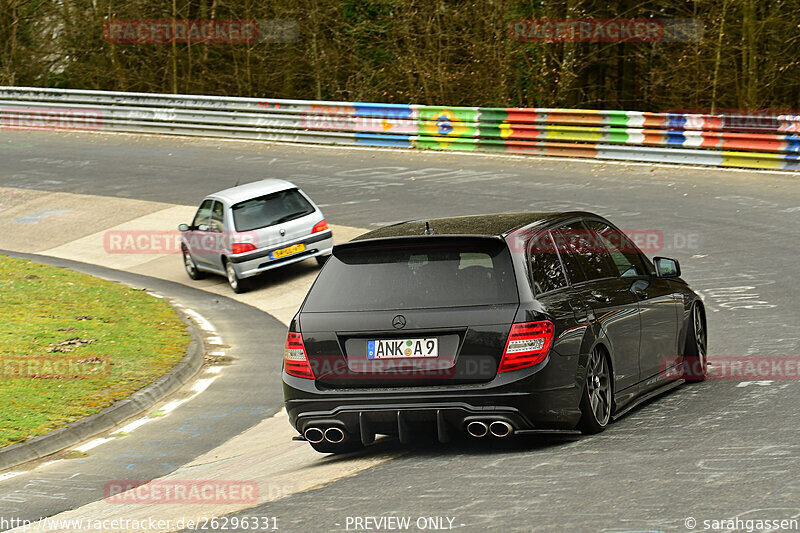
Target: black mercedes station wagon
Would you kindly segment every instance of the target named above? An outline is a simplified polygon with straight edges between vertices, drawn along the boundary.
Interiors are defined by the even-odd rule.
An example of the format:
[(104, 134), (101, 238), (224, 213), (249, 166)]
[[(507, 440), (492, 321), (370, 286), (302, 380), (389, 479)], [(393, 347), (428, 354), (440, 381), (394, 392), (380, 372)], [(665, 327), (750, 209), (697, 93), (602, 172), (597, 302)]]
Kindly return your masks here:
[(285, 348), (283, 376), (285, 403), (291, 423), (319, 453), (344, 453), (372, 443), (377, 435), (395, 435), (404, 443), (424, 434), (444, 441), (463, 435), (496, 438), (535, 433), (595, 433), (636, 404), (687, 380), (703, 380), (706, 374), (706, 319), (702, 302), (681, 278), (678, 261), (657, 256), (652, 262), (621, 231), (602, 217), (587, 212), (498, 214), (406, 222), (371, 231), (350, 242), (336, 246), (290, 325)]

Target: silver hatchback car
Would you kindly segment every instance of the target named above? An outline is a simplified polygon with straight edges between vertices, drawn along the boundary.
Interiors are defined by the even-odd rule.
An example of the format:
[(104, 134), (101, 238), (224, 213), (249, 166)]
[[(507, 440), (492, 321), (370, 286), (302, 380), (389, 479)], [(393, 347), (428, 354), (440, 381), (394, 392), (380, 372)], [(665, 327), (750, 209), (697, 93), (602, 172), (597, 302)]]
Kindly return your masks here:
[(180, 224), (181, 246), (185, 268), (190, 279), (199, 279), (210, 273), (226, 276), (231, 287), (237, 294), (249, 289), (247, 279), (271, 269), (314, 257), (321, 266), (330, 255), (333, 244), (332, 234), (321, 211), (305, 193), (292, 183), (275, 179), (267, 179), (223, 190), (208, 196), (202, 201), (191, 224)]

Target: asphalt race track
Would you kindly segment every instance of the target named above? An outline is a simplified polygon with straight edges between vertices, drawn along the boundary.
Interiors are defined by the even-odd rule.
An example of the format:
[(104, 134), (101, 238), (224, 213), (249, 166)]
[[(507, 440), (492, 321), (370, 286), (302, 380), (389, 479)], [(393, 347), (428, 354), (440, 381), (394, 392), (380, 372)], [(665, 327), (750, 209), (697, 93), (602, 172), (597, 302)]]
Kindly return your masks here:
[[(1, 132), (0, 137), (0, 187), (63, 192), (194, 206), (208, 192), (268, 176), (294, 181), (316, 200), (332, 224), (368, 228), (406, 219), (508, 211), (587, 210), (606, 216), (626, 231), (663, 237), (648, 254), (678, 258), (685, 277), (705, 298), (708, 314), (710, 361), (734, 357), (797, 357), (800, 353), (798, 268), (800, 225), (800, 187), (798, 175), (458, 154), (339, 149), (188, 139), (43, 132)], [(690, 531), (691, 517), (703, 531), (703, 520), (800, 518), (800, 442), (797, 418), (800, 384), (793, 379), (728, 379), (683, 386), (631, 412), (599, 435), (568, 441), (533, 439), (475, 441), (445, 445), (427, 443), (408, 449), (390, 441), (355, 457), (319, 458), (344, 464), (374, 452), (396, 457), (350, 475), (235, 514), (239, 516), (276, 517), (280, 532), (396, 530), (364, 518), (409, 517), (412, 531), (451, 528), (461, 531)], [(175, 458), (141, 475), (160, 476), (281, 409), (279, 368), (283, 341), (283, 327), (258, 311), (221, 300), (194, 308), (225, 325), (241, 316), (270, 324), (251, 339), (232, 338), (231, 344), (269, 364), (225, 392), (224, 409), (242, 408), (247, 415), (218, 432), (199, 434)], [(116, 477), (113, 445), (80, 462), (66, 462), (60, 468), (64, 476), (87, 471), (105, 481)], [(96, 484), (83, 496), (57, 501), (19, 501), (15, 513), (36, 518), (78, 506), (98, 495)], [(140, 453), (155, 452), (183, 438), (165, 431), (135, 436)], [(212, 411), (213, 390), (188, 412), (195, 424)], [(16, 478), (0, 482), (0, 515), (9, 508), (2, 498), (25, 480)], [(181, 297), (203, 300), (196, 292), (180, 288)], [(162, 422), (180, 427), (178, 411)]]

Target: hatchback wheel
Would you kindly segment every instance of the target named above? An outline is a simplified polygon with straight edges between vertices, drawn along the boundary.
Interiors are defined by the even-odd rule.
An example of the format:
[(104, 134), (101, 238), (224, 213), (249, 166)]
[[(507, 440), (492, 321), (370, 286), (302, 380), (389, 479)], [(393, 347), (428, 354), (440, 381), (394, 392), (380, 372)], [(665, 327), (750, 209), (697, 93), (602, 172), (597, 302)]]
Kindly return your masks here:
[(206, 276), (204, 273), (198, 270), (196, 265), (193, 259), (189, 253), (184, 249), (183, 252), (183, 258), (184, 266), (188, 276), (193, 280), (201, 279)]
[(612, 384), (611, 373), (607, 358), (602, 349), (597, 348), (592, 353), (587, 364), (586, 381), (580, 407), (582, 412), (580, 427), (583, 432), (589, 434), (598, 433), (604, 430), (610, 419), (612, 400)]
[(702, 381), (706, 379), (707, 373), (707, 336), (703, 311), (699, 305), (694, 305), (691, 312), (691, 320), (687, 334), (683, 362), (682, 373), (682, 377), (688, 381)]
[(226, 268), (227, 279), (230, 286), (233, 291), (238, 294), (248, 291), (248, 282), (238, 277), (238, 276), (232, 263), (228, 261), (225, 262)]

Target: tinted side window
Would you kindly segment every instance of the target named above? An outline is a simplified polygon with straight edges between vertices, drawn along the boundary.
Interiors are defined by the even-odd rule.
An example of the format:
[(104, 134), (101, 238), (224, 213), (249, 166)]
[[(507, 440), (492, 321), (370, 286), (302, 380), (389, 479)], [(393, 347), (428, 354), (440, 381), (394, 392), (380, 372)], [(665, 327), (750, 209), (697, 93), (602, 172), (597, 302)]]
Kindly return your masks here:
[(537, 295), (568, 286), (565, 276), (555, 245), (549, 232), (542, 232), (533, 237), (529, 245), (529, 261), (531, 280), (536, 295)]
[(580, 283), (586, 281), (587, 279), (576, 259), (571, 252), (567, 237), (559, 231), (554, 231), (552, 234), (568, 278), (568, 282), (572, 284)]
[(198, 210), (192, 222), (192, 226), (196, 227), (199, 225), (204, 224), (208, 225), (213, 201), (210, 199), (208, 199), (203, 201)]
[(561, 227), (559, 231), (566, 240), (566, 244), (580, 266), (587, 280), (592, 280), (616, 276), (612, 270), (608, 253), (604, 246), (594, 238), (584, 225), (578, 221)]
[(222, 232), (224, 224), (223, 210), (223, 206), (221, 202), (216, 201), (213, 206), (211, 214), (211, 220), (210, 225), (211, 231), (218, 232)]
[(640, 256), (637, 252), (635, 247), (625, 235), (621, 232), (600, 221), (587, 221), (586, 225), (598, 239), (602, 241), (605, 246), (608, 250), (618, 275), (622, 277), (644, 275), (648, 271), (642, 261)]

